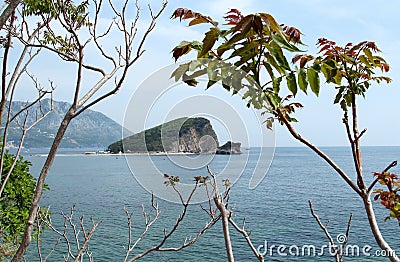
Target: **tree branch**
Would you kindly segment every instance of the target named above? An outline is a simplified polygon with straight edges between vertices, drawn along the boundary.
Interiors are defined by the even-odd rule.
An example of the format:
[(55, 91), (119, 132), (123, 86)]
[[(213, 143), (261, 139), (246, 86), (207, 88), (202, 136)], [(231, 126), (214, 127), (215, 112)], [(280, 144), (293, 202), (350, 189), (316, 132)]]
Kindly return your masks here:
[[(371, 184), (368, 188), (367, 193), (370, 194), (371, 194), (372, 191), (374, 187), (379, 180), (377, 177)], [(396, 161), (394, 161), (386, 167), (382, 172), (383, 173), (388, 172), (391, 168), (396, 166), (398, 162)]]
[(354, 183), (348, 176), (333, 160), (317, 147), (304, 138), (299, 134), (298, 134), (294, 128), (278, 108), (278, 113), (280, 116), (279, 118), (284, 124), (293, 137), (310, 148), (311, 149), (318, 155), (328, 163), (346, 182), (358, 195), (362, 196), (361, 190)]

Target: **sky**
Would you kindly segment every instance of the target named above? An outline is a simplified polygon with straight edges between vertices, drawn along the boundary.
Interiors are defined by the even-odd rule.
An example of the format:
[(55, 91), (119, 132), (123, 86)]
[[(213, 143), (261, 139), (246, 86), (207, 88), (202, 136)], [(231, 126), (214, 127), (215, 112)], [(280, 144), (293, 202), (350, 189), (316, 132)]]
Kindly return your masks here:
[[(132, 122), (136, 113), (148, 114), (141, 107), (129, 102), (137, 98), (138, 92), (147, 78), (152, 77), (161, 69), (175, 64), (170, 51), (183, 40), (202, 40), (207, 26), (188, 27), (186, 22), (169, 19), (175, 8), (184, 7), (210, 16), (215, 20), (222, 22), (222, 17), (231, 8), (237, 8), (245, 14), (257, 12), (270, 13), (281, 23), (299, 28), (303, 34), (303, 42), (308, 46), (302, 47), (310, 53), (316, 53), (315, 43), (319, 37), (325, 37), (343, 45), (349, 42), (357, 43), (364, 40), (375, 41), (383, 52), (382, 55), (392, 67), (388, 75), (394, 80), (391, 84), (374, 85), (368, 92), (366, 98), (359, 101), (360, 115), (359, 114), (360, 129), (368, 129), (362, 141), (362, 145), (400, 145), (398, 134), (400, 127), (398, 118), (400, 95), (399, 85), (400, 77), (400, 35), (398, 31), (398, 14), (400, 7), (399, 1), (365, 0), (346, 1), (312, 0), (299, 1), (291, 0), (269, 1), (246, 0), (236, 1), (232, 0), (196, 1), (170, 0), (168, 6), (145, 44), (146, 51), (137, 63), (131, 68), (123, 88), (115, 95), (92, 108), (103, 113), (123, 125), (128, 117)], [(318, 99), (315, 95), (298, 95), (298, 99), (305, 107), (295, 114), (299, 122), (294, 125), (302, 136), (319, 146), (342, 146), (347, 145), (345, 130), (341, 120), (342, 116), (341, 110), (332, 103), (336, 92), (332, 86), (323, 85)], [(246, 117), (245, 104), (217, 90), (207, 91), (200, 87), (185, 98), (178, 86), (175, 91), (160, 100), (160, 104), (156, 104), (146, 125), (155, 125), (160, 123), (174, 107), (174, 102), (180, 103), (189, 97), (207, 95), (222, 99), (238, 113), (242, 121), (247, 127), (247, 137), (263, 136), (265, 130), (261, 130), (256, 118)], [(49, 56), (35, 63), (32, 69), (41, 81), (45, 82), (50, 79), (56, 83), (57, 88), (54, 94), (55, 100), (71, 101), (72, 95), (69, 87), (75, 68), (64, 63), (59, 63), (56, 58)], [(276, 140), (276, 146), (300, 146), (298, 142), (294, 140), (284, 128), (276, 126), (275, 134), (268, 134), (268, 138)], [(212, 121), (217, 127), (217, 134), (224, 138), (228, 137), (230, 123), (226, 123), (220, 116), (219, 122)], [(148, 2), (156, 9), (160, 6), (160, 1), (139, 1), (143, 8), (143, 19), (140, 23), (140, 32), (148, 20), (145, 8)], [(258, 137), (249, 142), (251, 146), (261, 145), (263, 139)], [(29, 91), (24, 91), (16, 96), (24, 101), (30, 95)], [(85, 84), (93, 83), (95, 77), (90, 75), (85, 78)], [(114, 45), (115, 38), (106, 39), (105, 45)], [(106, 14), (103, 18), (106, 23), (111, 16)], [(94, 59), (96, 55), (89, 52), (88, 57)], [(199, 115), (205, 114), (199, 106)]]

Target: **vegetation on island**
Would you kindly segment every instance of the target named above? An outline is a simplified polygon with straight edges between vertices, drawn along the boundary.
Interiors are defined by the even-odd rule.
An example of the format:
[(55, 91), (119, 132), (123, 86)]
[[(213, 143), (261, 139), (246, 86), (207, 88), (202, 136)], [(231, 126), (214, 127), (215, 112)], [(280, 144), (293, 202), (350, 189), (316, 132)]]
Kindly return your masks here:
[(216, 154), (228, 154), (226, 155), (235, 154), (240, 154), (242, 153), (240, 149), (241, 145), (241, 143), (237, 142), (228, 141), (223, 145), (217, 148)]

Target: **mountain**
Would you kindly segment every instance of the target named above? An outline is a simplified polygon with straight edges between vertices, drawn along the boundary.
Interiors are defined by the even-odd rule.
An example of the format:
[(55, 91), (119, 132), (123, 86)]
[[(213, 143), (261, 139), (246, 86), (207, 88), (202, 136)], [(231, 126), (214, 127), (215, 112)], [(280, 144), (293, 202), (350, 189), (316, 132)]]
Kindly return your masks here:
[[(103, 114), (92, 110), (87, 110), (76, 118), (72, 120), (61, 143), (61, 147), (68, 148), (89, 147), (104, 148), (111, 143), (122, 137), (122, 127), (117, 123)], [(50, 147), (60, 124), (65, 114), (69, 109), (71, 105), (66, 102), (62, 102), (52, 101), (53, 109), (46, 117), (31, 129), (27, 133), (24, 143), (24, 147), (31, 148), (39, 148)], [(10, 145), (18, 145), (21, 135), (21, 130), (15, 122), (10, 126), (8, 138)], [(29, 109), (27, 121), (28, 126), (36, 120), (36, 115), (40, 108), (38, 104)], [(24, 102), (16, 101), (12, 103), (12, 116), (20, 110), (27, 104)], [(40, 109), (44, 112), (50, 111), (51, 103), (51, 99), (43, 99)], [(22, 124), (26, 114), (21, 114), (18, 120)], [(5, 118), (3, 115), (3, 124)]]
[(146, 130), (123, 139), (112, 144), (107, 148), (113, 153), (123, 152), (126, 153), (133, 152), (137, 153), (154, 152), (165, 152), (176, 153), (180, 152), (191, 153), (212, 153), (216, 151), (219, 146), (217, 136), (209, 120), (201, 117), (195, 118), (180, 118)]

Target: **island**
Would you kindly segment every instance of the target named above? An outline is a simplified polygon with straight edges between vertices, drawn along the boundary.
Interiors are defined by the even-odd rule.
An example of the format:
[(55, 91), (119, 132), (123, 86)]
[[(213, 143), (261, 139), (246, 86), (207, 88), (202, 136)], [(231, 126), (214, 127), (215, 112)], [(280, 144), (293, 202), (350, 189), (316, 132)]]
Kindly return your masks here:
[(214, 153), (224, 155), (238, 154), (242, 154), (241, 149), (240, 151), (241, 143), (238, 142), (236, 143), (229, 141), (222, 146), (217, 148), (216, 152)]
[(108, 150), (112, 153), (147, 153), (154, 154), (161, 153), (204, 154), (240, 154), (240, 143), (234, 143), (230, 141), (220, 147), (217, 136), (209, 120), (202, 117), (189, 118), (185, 117), (176, 119), (132, 135), (108, 145)]

